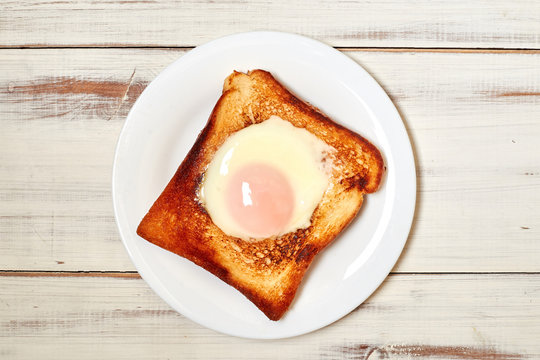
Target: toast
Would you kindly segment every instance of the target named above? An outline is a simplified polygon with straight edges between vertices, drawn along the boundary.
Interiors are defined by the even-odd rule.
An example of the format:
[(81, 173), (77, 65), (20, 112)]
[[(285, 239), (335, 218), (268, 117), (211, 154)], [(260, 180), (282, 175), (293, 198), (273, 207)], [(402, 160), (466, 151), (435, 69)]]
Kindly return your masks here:
[[(317, 109), (299, 99), (278, 82), (270, 73), (262, 70), (254, 70), (247, 73), (234, 72), (224, 82), (223, 92), (195, 143), (164, 190), (144, 217), (137, 229), (137, 234), (152, 243), (185, 258), (202, 267), (238, 290), (250, 300), (271, 320), (279, 320), (289, 308), (300, 283), (316, 254), (329, 245), (353, 219), (361, 208), (364, 194), (376, 191), (379, 187), (385, 169), (382, 156), (376, 147), (359, 135), (334, 122)], [(230, 135), (250, 125), (264, 121), (274, 114), (298, 128), (304, 128), (337, 150), (331, 154), (333, 167), (329, 186), (312, 215), (309, 227), (279, 236), (255, 241), (228, 236), (214, 224), (203, 205), (198, 201), (197, 194), (206, 168), (219, 148)]]

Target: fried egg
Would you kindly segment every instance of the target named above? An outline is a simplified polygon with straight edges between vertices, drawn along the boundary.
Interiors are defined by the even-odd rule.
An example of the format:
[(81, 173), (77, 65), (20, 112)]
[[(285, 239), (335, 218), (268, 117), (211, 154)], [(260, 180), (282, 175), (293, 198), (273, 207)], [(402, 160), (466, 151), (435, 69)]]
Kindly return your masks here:
[(331, 173), (331, 165), (327, 155), (336, 150), (305, 129), (298, 128), (277, 116), (272, 116), (263, 122), (249, 126), (231, 135), (218, 150), (206, 170), (198, 194), (200, 203), (205, 207), (213, 222), (226, 234), (244, 239), (258, 239), (281, 235), (308, 227), (313, 213), (328, 187)]

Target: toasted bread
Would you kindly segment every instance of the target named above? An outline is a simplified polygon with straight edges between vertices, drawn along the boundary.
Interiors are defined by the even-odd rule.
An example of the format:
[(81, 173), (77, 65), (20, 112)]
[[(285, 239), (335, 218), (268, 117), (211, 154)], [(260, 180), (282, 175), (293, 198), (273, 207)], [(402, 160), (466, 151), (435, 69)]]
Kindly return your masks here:
[[(207, 270), (238, 290), (250, 300), (271, 320), (279, 320), (289, 308), (299, 285), (314, 256), (334, 240), (356, 215), (362, 204), (364, 194), (376, 191), (380, 184), (384, 171), (383, 159), (378, 149), (364, 138), (334, 122), (314, 107), (300, 100), (279, 83), (270, 73), (262, 70), (254, 70), (247, 73), (234, 72), (225, 80), (222, 94), (195, 143), (169, 183), (143, 219), (136, 231), (139, 235), (154, 244), (188, 259)], [(282, 236), (254, 241), (228, 236), (214, 224), (204, 207), (196, 197), (206, 168), (219, 148), (230, 135), (250, 125), (264, 121), (275, 114), (299, 128), (304, 128), (335, 149), (330, 184), (312, 215), (310, 226)]]

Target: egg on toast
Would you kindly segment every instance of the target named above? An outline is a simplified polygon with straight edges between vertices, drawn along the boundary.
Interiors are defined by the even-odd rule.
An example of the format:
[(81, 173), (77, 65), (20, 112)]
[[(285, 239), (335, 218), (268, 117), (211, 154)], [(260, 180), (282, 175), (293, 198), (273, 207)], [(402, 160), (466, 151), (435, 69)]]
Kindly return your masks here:
[(166, 187), (139, 224), (137, 233), (150, 242), (187, 259), (207, 270), (241, 292), (271, 320), (279, 320), (288, 309), (303, 278), (315, 255), (331, 243), (354, 218), (362, 205), (364, 195), (375, 191), (379, 188), (385, 169), (382, 156), (378, 149), (366, 139), (336, 123), (311, 105), (299, 99), (278, 82), (270, 73), (262, 70), (254, 70), (247, 73), (234, 72), (225, 80), (222, 94), (195, 143)]

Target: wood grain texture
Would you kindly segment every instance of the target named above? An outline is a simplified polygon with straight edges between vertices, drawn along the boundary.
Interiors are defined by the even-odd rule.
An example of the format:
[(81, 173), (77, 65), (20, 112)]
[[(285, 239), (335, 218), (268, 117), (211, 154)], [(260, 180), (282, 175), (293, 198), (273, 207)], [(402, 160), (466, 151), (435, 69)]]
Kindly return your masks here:
[(271, 341), (258, 341), (235, 338), (216, 333), (192, 322), (170, 308), (150, 290), (142, 279), (89, 277), (80, 278), (0, 277), (1, 296), (0, 301), (0, 355), (10, 359), (131, 359), (135, 358), (156, 359), (178, 358), (187, 359), (205, 358), (236, 359), (274, 359), (279, 350), (279, 358), (310, 359), (452, 359), (502, 360), (535, 359), (540, 357), (540, 345), (537, 340), (540, 336), (537, 320), (540, 316), (540, 275), (391, 275), (373, 296), (349, 315), (324, 329), (295, 338)]
[(319, 39), (334, 46), (422, 47), (515, 48), (540, 48), (540, 3), (534, 0), (508, 1), (499, 0), (453, 1), (372, 1), (348, 0), (331, 1), (315, 0), (280, 2), (262, 0), (250, 1), (217, 1), (169, 0), (165, 1), (81, 0), (7, 0), (0, 3), (0, 46), (194, 46), (223, 35), (254, 30), (274, 30), (298, 33)]
[[(365, 67), (385, 88), (403, 116), (416, 152), (419, 190), (415, 224), (403, 255), (394, 272), (529, 272), (540, 271), (537, 255), (540, 250), (540, 158), (537, 144), (540, 130), (540, 53), (483, 53), (347, 51), (346, 53)], [(180, 50), (125, 49), (63, 49), (31, 50), (3, 49), (0, 58), (0, 83), (0, 236), (1, 270), (77, 270), (115, 271), (134, 270), (120, 241), (113, 219), (110, 191), (111, 169), (115, 143), (127, 111), (145, 86), (167, 65), (186, 51)]]
[[(382, 1), (338, 0), (293, 1), (93, 0), (5, 0), (0, 7), (0, 359), (276, 359), (442, 359), (511, 360), (540, 358), (540, 215), (540, 2), (531, 0)], [(113, 218), (110, 185), (113, 151), (125, 116), (144, 88), (162, 69), (192, 47), (227, 34), (254, 30), (276, 30), (303, 34), (338, 47), (362, 65), (382, 84), (402, 115), (415, 149), (419, 190), (415, 222), (405, 250), (393, 273), (363, 305), (331, 326), (301, 337), (272, 341), (255, 341), (229, 337), (195, 324), (166, 305), (136, 273), (122, 245)], [(29, 47), (62, 47), (66, 49), (9, 49)]]

